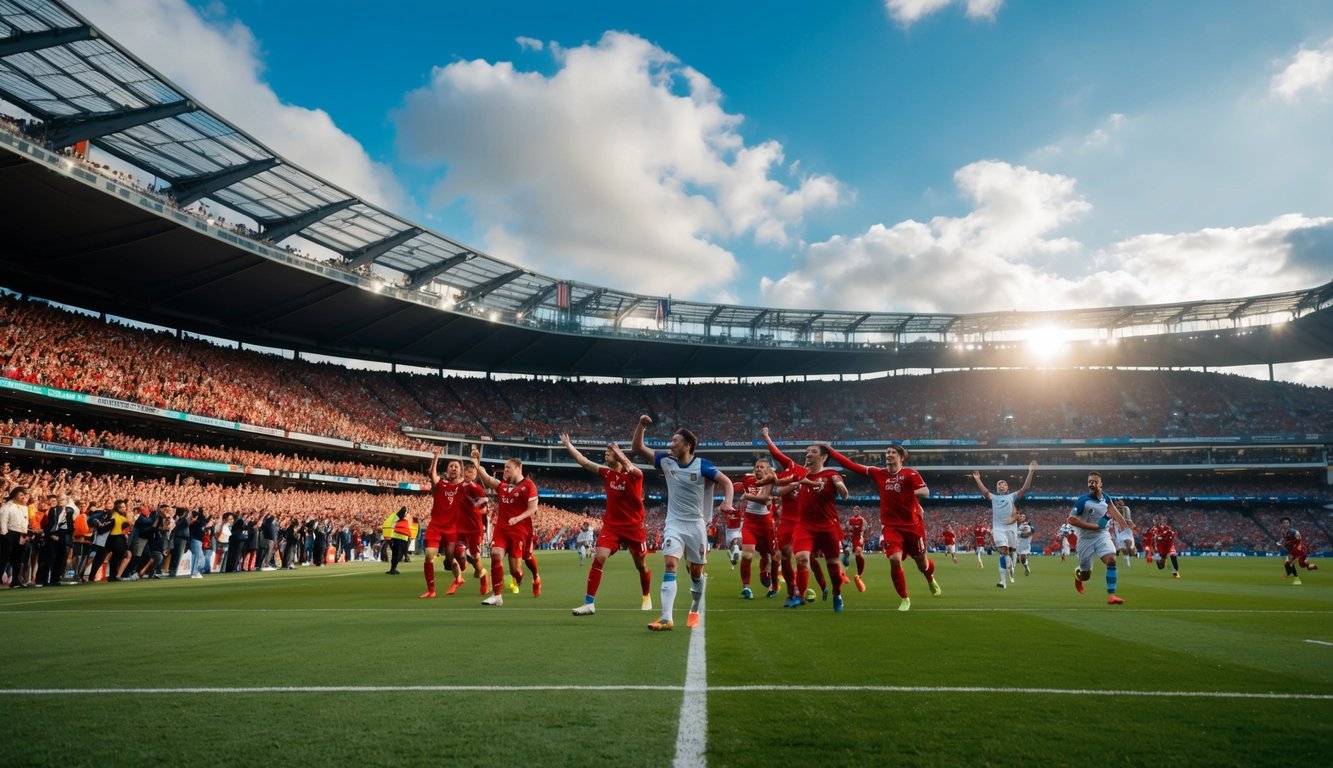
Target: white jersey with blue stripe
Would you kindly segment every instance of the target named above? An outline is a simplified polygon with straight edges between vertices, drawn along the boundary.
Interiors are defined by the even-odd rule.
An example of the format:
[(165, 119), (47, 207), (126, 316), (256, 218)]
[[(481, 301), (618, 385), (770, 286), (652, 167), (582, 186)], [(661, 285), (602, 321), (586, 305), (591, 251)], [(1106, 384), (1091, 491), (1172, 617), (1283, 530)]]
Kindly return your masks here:
[(708, 461), (696, 455), (688, 464), (682, 465), (670, 454), (665, 452), (654, 452), (654, 464), (663, 474), (667, 487), (667, 524), (674, 522), (693, 524), (705, 523), (712, 518), (714, 481), (718, 473), (715, 467)]
[[(1096, 525), (1105, 531), (1110, 520), (1108, 510), (1111, 501), (1110, 497), (1103, 494), (1101, 499), (1096, 499), (1090, 494), (1084, 494), (1078, 498), (1070, 515), (1085, 523)], [(1081, 537), (1090, 532), (1084, 529), (1078, 532)]]

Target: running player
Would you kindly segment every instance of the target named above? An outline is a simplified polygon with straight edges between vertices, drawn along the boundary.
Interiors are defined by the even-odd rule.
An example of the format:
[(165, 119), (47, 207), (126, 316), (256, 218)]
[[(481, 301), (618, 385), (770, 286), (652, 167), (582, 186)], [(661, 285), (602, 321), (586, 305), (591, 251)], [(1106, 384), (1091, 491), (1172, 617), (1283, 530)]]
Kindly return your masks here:
[(979, 568), (984, 568), (984, 564), (983, 557), (985, 553), (987, 542), (990, 537), (990, 530), (980, 517), (973, 528), (972, 532), (978, 565)]
[(729, 560), (733, 571), (737, 567), (742, 551), (744, 515), (744, 509), (742, 505), (734, 504), (732, 512), (723, 514), (724, 526), (724, 537), (725, 547), (729, 553)]
[(507, 554), (511, 569), (515, 569), (530, 535), (523, 525), (538, 509), (538, 491), (532, 480), (524, 476), (522, 461), (512, 457), (505, 462), (501, 480), (491, 476), (480, 463), (480, 451), (475, 445), (471, 452), (471, 458), (481, 481), (486, 487), (496, 492), (497, 509), (490, 553), (492, 595), (482, 601), (483, 605), (499, 607), (503, 605), (502, 594), (505, 558)]
[(935, 565), (926, 553), (924, 520), (920, 499), (929, 497), (929, 490), (919, 472), (903, 466), (909, 451), (901, 445), (891, 443), (885, 451), (886, 467), (871, 467), (858, 464), (829, 447), (828, 454), (835, 461), (849, 470), (870, 478), (874, 482), (880, 497), (880, 515), (883, 532), (883, 549), (890, 561), (892, 581), (901, 599), (898, 611), (909, 611), (911, 604), (902, 563), (904, 554), (914, 559), (920, 571), (926, 579), (932, 594), (938, 596), (942, 591), (934, 577)]
[(708, 544), (705, 531), (711, 517), (715, 483), (722, 487), (721, 512), (730, 513), (734, 490), (731, 480), (706, 460), (696, 454), (698, 439), (690, 430), (682, 428), (674, 432), (666, 452), (654, 452), (645, 445), (643, 433), (652, 420), (647, 414), (640, 416), (633, 438), (633, 448), (636, 453), (653, 461), (655, 467), (663, 473), (668, 490), (666, 522), (663, 535), (664, 574), (661, 590), (662, 615), (647, 627), (653, 631), (669, 631), (674, 627), (673, 612), (677, 590), (676, 575), (679, 559), (684, 555), (692, 581), (691, 590), (692, 601), (687, 619), (687, 627), (699, 626), (704, 590), (704, 568)]
[(946, 522), (944, 529), (941, 535), (941, 539), (944, 545), (945, 552), (950, 556), (954, 564), (958, 564), (957, 551), (957, 535), (952, 526), (951, 522)]
[(833, 592), (833, 609), (835, 613), (843, 612), (844, 603), (840, 592), (843, 581), (841, 567), (838, 559), (843, 533), (835, 501), (848, 497), (847, 489), (841, 475), (835, 470), (825, 466), (828, 456), (828, 448), (817, 444), (807, 447), (805, 463), (808, 473), (797, 485), (797, 493), (805, 497), (801, 505), (802, 512), (801, 523), (795, 535), (793, 546), (796, 559), (797, 591), (803, 594), (807, 590), (812, 554), (823, 554)]
[(594, 540), (594, 535), (589, 522), (584, 522), (577, 536), (576, 543), (580, 567), (582, 566), (585, 559), (592, 556), (592, 552)]
[(1031, 551), (1032, 542), (1036, 532), (1035, 527), (1029, 522), (1025, 513), (1020, 511), (1017, 514), (1017, 539), (1016, 556), (1026, 575), (1030, 575), (1029, 558)]
[(863, 579), (865, 565), (864, 550), (864, 534), (866, 522), (860, 506), (854, 506), (850, 517), (847, 522), (847, 531), (850, 536), (850, 549), (856, 562), (856, 573), (853, 580), (859, 592), (865, 592), (866, 588)]
[[(799, 494), (787, 494), (785, 498), (779, 494), (773, 493), (774, 503), (780, 503), (780, 514), (776, 531), (776, 541), (779, 553), (782, 575), (787, 587), (787, 600), (783, 607), (794, 607), (804, 601), (804, 595), (796, 591), (796, 577), (793, 562), (793, 540), (800, 521), (803, 497)], [(804, 478), (808, 470), (803, 466), (798, 464), (779, 449), (771, 439), (767, 426), (761, 428), (761, 435), (767, 446), (771, 456), (778, 462), (782, 469), (760, 481), (772, 484), (774, 488), (792, 484)]]
[(1060, 539), (1061, 562), (1064, 562), (1067, 557), (1077, 544), (1077, 529), (1065, 522), (1059, 529)]
[(769, 598), (775, 596), (778, 591), (776, 580), (776, 540), (771, 498), (773, 469), (770, 460), (762, 458), (755, 461), (753, 473), (745, 476), (741, 485), (745, 516), (741, 528), (742, 536), (741, 561), (742, 599), (753, 599), (753, 593), (750, 587), (753, 561), (756, 551), (760, 554), (760, 578)]
[[(458, 531), (458, 544), (455, 551), (455, 556), (460, 572), (469, 564), (474, 568), (474, 576), (479, 582), (481, 596), (486, 596), (490, 590), (486, 571), (481, 558), (481, 551), (490, 515), (489, 500), (485, 500), (470, 510), (460, 511)], [(470, 463), (463, 467), (463, 483), (473, 486), (470, 493), (479, 494), (485, 499), (485, 490), (478, 481), (478, 470), (476, 465)], [(461, 577), (446, 594), (452, 594), (462, 583)]]
[(454, 592), (461, 581), (461, 570), (455, 557), (459, 537), (458, 528), (459, 517), (464, 509), (469, 510), (478, 503), (485, 503), (485, 496), (476, 497), (476, 487), (462, 482), (462, 462), (454, 458), (446, 462), (446, 475), (442, 479), (438, 473), (438, 461), (442, 451), (440, 447), (432, 449), (432, 459), (429, 472), (432, 486), (433, 502), (430, 520), (425, 534), (426, 554), (423, 569), (427, 590), (420, 598), (435, 598), (435, 559), (441, 547), (445, 547), (445, 561), (452, 571), (454, 580), (449, 592)]
[(1157, 557), (1157, 568), (1164, 571), (1167, 559), (1171, 562), (1173, 578), (1180, 579), (1177, 555), (1174, 543), (1177, 534), (1169, 525), (1164, 515), (1156, 515), (1155, 523), (1150, 532), (1153, 538), (1153, 547)]
[(1131, 567), (1131, 561), (1137, 557), (1134, 540), (1135, 532), (1131, 509), (1126, 505), (1122, 499), (1116, 499), (1114, 503), (1128, 526), (1123, 528), (1113, 524), (1108, 526), (1118, 553), (1124, 557), (1126, 569)]
[(1285, 547), (1288, 553), (1284, 563), (1285, 574), (1293, 577), (1293, 586), (1302, 584), (1299, 574), (1296, 569), (1297, 565), (1307, 570), (1318, 570), (1318, 566), (1308, 562), (1308, 551), (1299, 531), (1293, 527), (1289, 516), (1281, 519), (1282, 533), (1283, 539), (1278, 543)]
[(1079, 564), (1076, 569), (1074, 584), (1077, 592), (1084, 593), (1084, 582), (1091, 577), (1093, 559), (1100, 559), (1106, 567), (1107, 604), (1118, 605), (1124, 602), (1116, 593), (1117, 584), (1116, 551), (1107, 529), (1108, 523), (1113, 520), (1120, 525), (1128, 527), (1110, 498), (1103, 493), (1101, 475), (1095, 471), (1088, 474), (1087, 485), (1089, 493), (1079, 496), (1066, 522), (1078, 530), (1077, 552)]
[(575, 447), (566, 433), (561, 433), (560, 438), (567, 451), (579, 465), (603, 479), (607, 505), (588, 576), (584, 604), (572, 609), (573, 615), (593, 615), (595, 611), (595, 598), (600, 586), (606, 560), (623, 546), (630, 555), (638, 572), (642, 594), (641, 610), (652, 611), (650, 595), (651, 573), (646, 564), (647, 549), (643, 497), (643, 472), (631, 462), (616, 443), (609, 443), (604, 454), (605, 466), (594, 463)]
[(983, 497), (990, 502), (992, 510), (991, 535), (999, 556), (999, 580), (997, 587), (1006, 588), (1005, 580), (1006, 574), (1011, 584), (1014, 580), (1014, 567), (1011, 561), (1017, 545), (1017, 501), (1023, 498), (1031, 486), (1037, 464), (1035, 460), (1029, 462), (1027, 475), (1023, 485), (1018, 491), (1010, 493), (1007, 480), (998, 480), (994, 494), (987, 489), (981, 479), (980, 470), (973, 470), (972, 476)]

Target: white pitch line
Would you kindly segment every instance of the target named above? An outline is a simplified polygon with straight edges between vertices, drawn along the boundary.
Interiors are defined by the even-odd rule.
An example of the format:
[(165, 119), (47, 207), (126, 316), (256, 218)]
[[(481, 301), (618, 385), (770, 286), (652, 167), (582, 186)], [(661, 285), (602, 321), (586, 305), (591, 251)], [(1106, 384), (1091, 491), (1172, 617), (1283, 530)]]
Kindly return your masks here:
[(677, 734), (674, 768), (701, 768), (706, 765), (707, 727), (708, 723), (707, 702), (708, 687), (705, 630), (707, 622), (704, 618), (705, 601), (701, 595), (700, 606), (700, 625), (692, 630), (688, 646), (686, 674)]
[(1307, 639), (1303, 641), (1306, 643), (1321, 645), (1324, 646), (1333, 646), (1333, 642), (1329, 642), (1311, 639)]
[[(1001, 688), (981, 686), (779, 685), (703, 686), (692, 688), (688, 685), (525, 685), (509, 686), (475, 685), (281, 686), (246, 687), (104, 688), (48, 688), (0, 689), (0, 695), (42, 696), (84, 695), (95, 694), (127, 695), (214, 694), (219, 695), (256, 694), (397, 693), (408, 692), (451, 693), (606, 692), (654, 692), (695, 694), (768, 692), (789, 693), (856, 693), (1031, 694), (1037, 695), (1221, 699), (1298, 700), (1333, 701), (1333, 694), (1316, 694), (1283, 692), (1115, 690), (1035, 688)], [(698, 751), (701, 760), (706, 742), (701, 742)]]

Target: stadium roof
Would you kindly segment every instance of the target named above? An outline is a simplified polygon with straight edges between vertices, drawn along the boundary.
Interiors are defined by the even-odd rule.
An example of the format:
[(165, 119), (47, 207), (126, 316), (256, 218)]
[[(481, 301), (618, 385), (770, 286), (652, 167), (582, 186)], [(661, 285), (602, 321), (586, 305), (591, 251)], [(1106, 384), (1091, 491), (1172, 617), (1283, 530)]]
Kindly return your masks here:
[[(1084, 354), (1064, 354), (1067, 365), (1219, 366), (1333, 357), (1332, 283), (1308, 290), (1234, 299), (1063, 311), (948, 314), (779, 309), (674, 301), (540, 275), (408, 222), (288, 162), (166, 80), (64, 5), (48, 0), (0, 0), (0, 95), (42, 122), (34, 138), (49, 150), (89, 141), (99, 149), (168, 183), (167, 203), (86, 171), (53, 167), (102, 190), (93, 194), (50, 181), (50, 154), (11, 141), (0, 166), (13, 181), (4, 184), (4, 260), (14, 273), (8, 287), (158, 323), (264, 344), (447, 368), (630, 377), (805, 374), (1016, 364), (1010, 347), (1032, 334), (1058, 329)], [(333, 264), (302, 258), (248, 240), (175, 211), (206, 198), (252, 218), (272, 245), (296, 235), (339, 255)], [(397, 274), (391, 283), (366, 274), (371, 265)], [(1311, 332), (1273, 331), (1285, 321)], [(1217, 349), (1194, 349), (1214, 335)]]

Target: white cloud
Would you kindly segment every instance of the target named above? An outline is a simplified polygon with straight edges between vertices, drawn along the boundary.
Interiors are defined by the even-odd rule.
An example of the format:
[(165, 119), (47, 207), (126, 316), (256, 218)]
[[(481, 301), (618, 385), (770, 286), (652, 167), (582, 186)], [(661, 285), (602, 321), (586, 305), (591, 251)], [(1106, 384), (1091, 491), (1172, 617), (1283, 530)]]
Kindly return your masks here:
[(77, 10), (113, 38), (215, 112), (252, 135), (280, 155), (370, 201), (399, 211), (407, 199), (388, 167), (371, 159), (357, 140), (340, 130), (326, 112), (284, 103), (262, 78), (264, 65), (257, 41), (244, 24), (219, 18), (205, 19), (183, 0), (76, 0)]
[(515, 39), (521, 49), (531, 51), (541, 51), (545, 48), (542, 40), (524, 36), (520, 36)]
[(885, 6), (892, 19), (906, 28), (924, 17), (951, 5), (963, 5), (969, 18), (981, 18), (994, 19), (1004, 0), (885, 0)]
[(1281, 72), (1274, 76), (1270, 83), (1270, 92), (1289, 102), (1297, 101), (1307, 90), (1326, 95), (1329, 86), (1333, 81), (1333, 39), (1329, 39), (1320, 49), (1315, 50), (1303, 48), (1295, 54)]
[(843, 185), (828, 175), (797, 176), (776, 140), (748, 144), (738, 131), (743, 118), (722, 109), (722, 94), (709, 79), (653, 44), (629, 33), (607, 32), (597, 43), (553, 51), (560, 68), (551, 75), (518, 70), (509, 62), (463, 61), (435, 69), (429, 86), (409, 94), (395, 119), (405, 156), (447, 168), (432, 203), (443, 206), (463, 199), (494, 255), (554, 274), (640, 292), (702, 298), (722, 295), (740, 268), (725, 243), (745, 237), (761, 244), (784, 245), (798, 241), (804, 215), (843, 200)]
[(994, 161), (969, 164), (955, 173), (955, 182), (974, 208), (962, 217), (937, 217), (926, 223), (908, 220), (889, 226), (878, 223), (856, 237), (837, 237), (810, 246), (797, 268), (777, 279), (763, 278), (759, 287), (766, 301), (782, 306), (929, 312), (963, 312), (1054, 309), (1148, 303), (1250, 295), (1306, 288), (1322, 283), (1333, 269), (1333, 218), (1309, 218), (1294, 213), (1251, 227), (1212, 228), (1177, 234), (1150, 234), (1129, 238), (1092, 253), (1077, 241), (1053, 236), (1057, 230), (1092, 210), (1076, 193), (1073, 179)]

